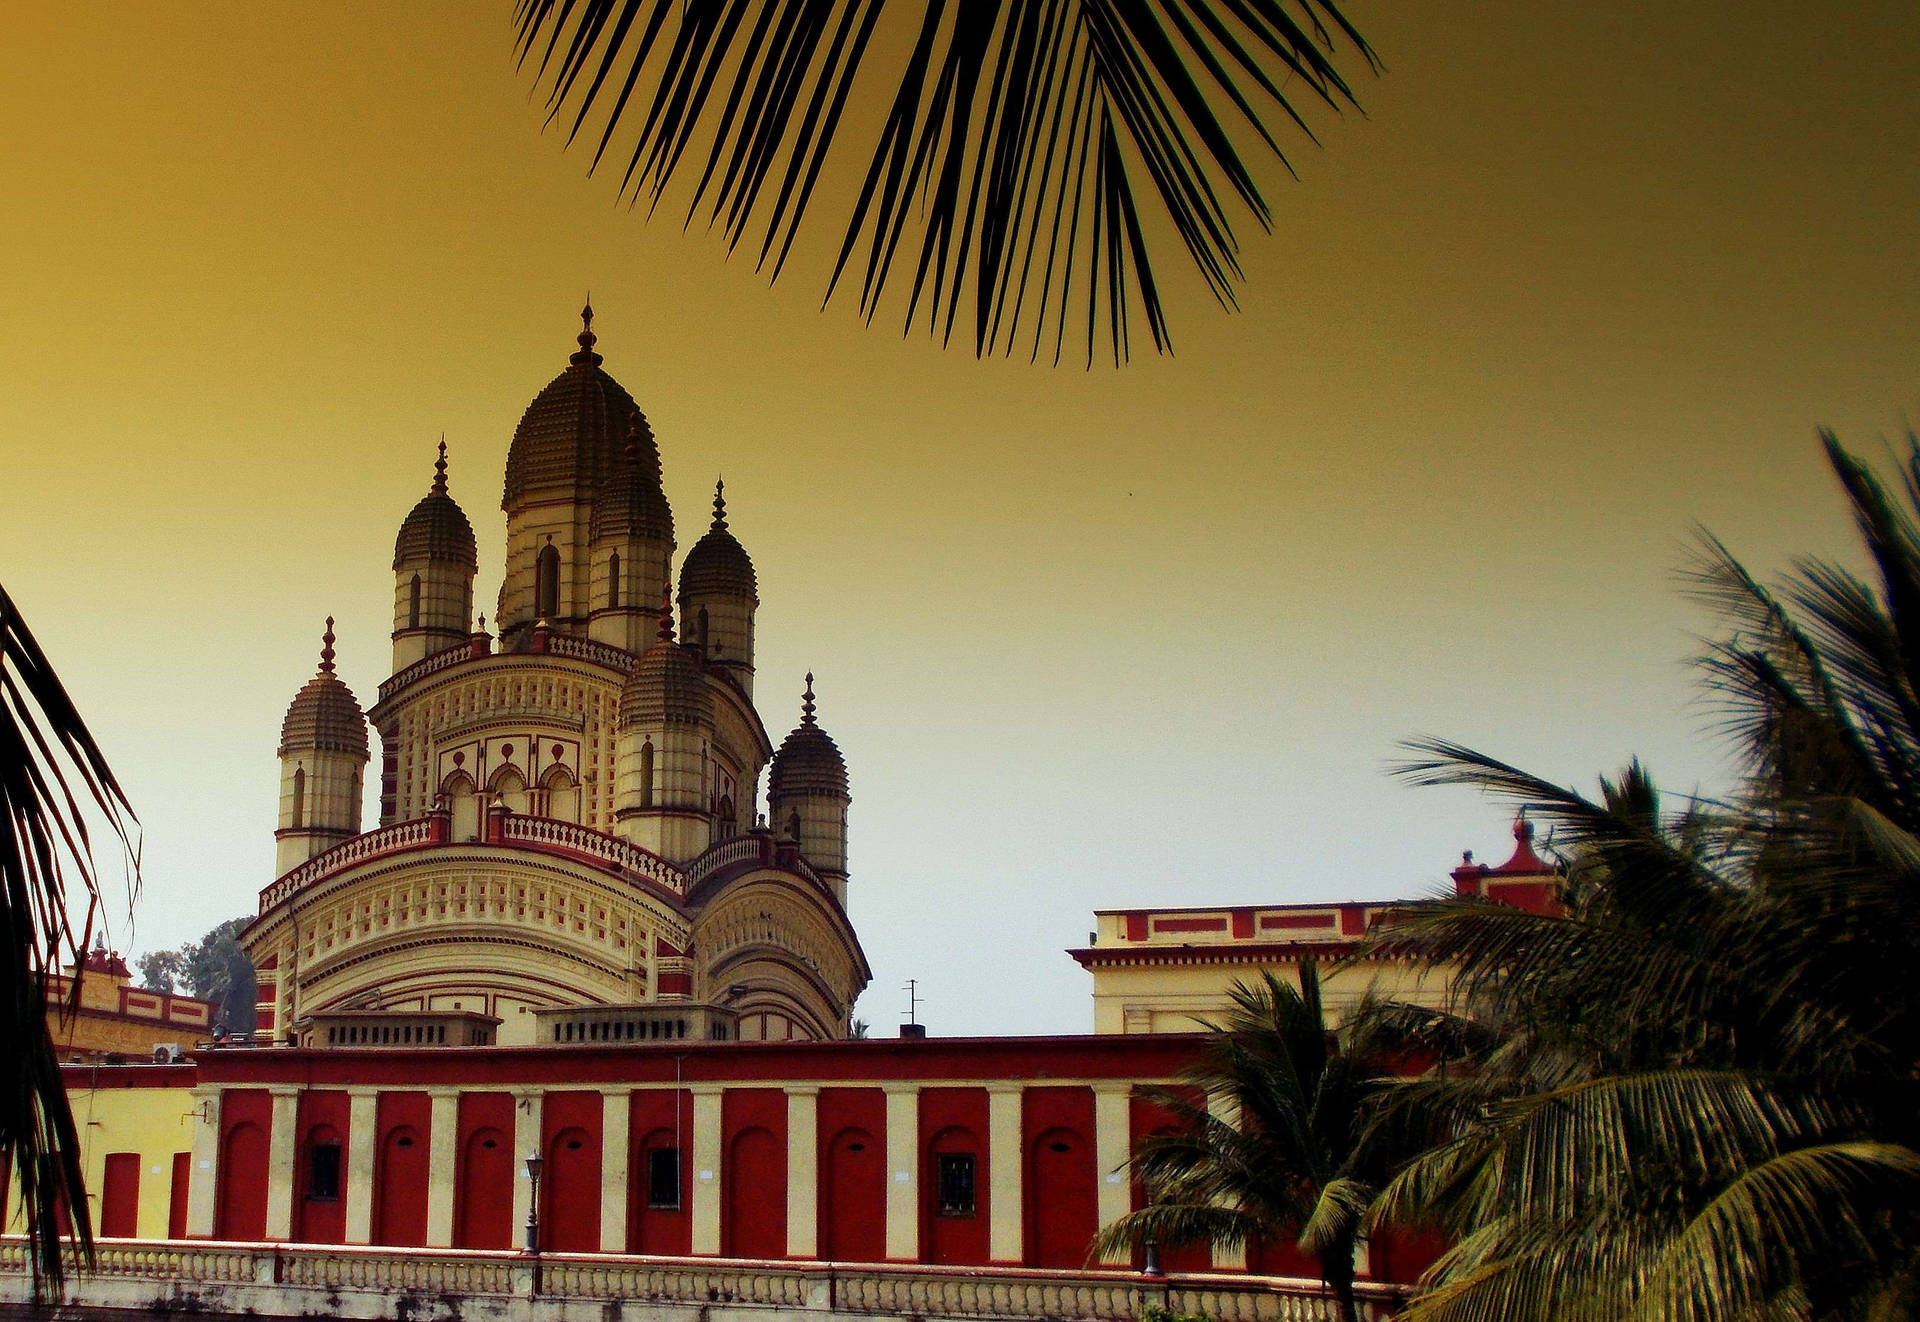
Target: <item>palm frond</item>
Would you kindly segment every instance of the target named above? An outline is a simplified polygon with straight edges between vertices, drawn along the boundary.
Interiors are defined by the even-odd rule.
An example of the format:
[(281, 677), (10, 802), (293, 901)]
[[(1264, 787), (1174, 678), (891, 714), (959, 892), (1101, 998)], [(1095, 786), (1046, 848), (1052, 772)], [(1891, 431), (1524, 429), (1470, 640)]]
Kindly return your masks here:
[[(1287, 163), (1274, 129), (1282, 118), (1313, 142), (1301, 102), (1333, 112), (1359, 105), (1340, 63), (1380, 67), (1372, 49), (1330, 0), (924, 0), (912, 41), (874, 40), (887, 10), (881, 0), (518, 0), (515, 17), (517, 58), (544, 90), (549, 122), (565, 122), (570, 143), (603, 114), (592, 163), (597, 168), (624, 126), (639, 118), (620, 191), (655, 208), (685, 161), (701, 162), (687, 213), (722, 229), (730, 252), (758, 225), (757, 265), (779, 277), (831, 160), (867, 158), (827, 289), (858, 269), (860, 314), (871, 321), (899, 261), (913, 266), (904, 319), (948, 342), (966, 314), (977, 354), (1051, 351), (1055, 362), (1083, 321), (1089, 362), (1102, 321), (1116, 362), (1128, 354), (1130, 312), (1139, 311), (1158, 350), (1171, 344), (1152, 253), (1162, 227), (1176, 235), (1205, 286), (1226, 307), (1241, 276), (1235, 215), (1268, 225), (1269, 207), (1244, 156), (1253, 146)], [(891, 100), (874, 134), (848, 109), (869, 86)]]

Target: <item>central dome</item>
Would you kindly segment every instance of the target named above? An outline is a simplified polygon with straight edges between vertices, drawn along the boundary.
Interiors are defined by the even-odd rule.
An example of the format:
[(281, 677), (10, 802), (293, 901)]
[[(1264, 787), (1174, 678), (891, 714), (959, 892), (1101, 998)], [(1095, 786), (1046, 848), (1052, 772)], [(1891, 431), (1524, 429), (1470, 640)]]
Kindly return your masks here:
[(527, 408), (514, 433), (507, 460), (502, 506), (505, 511), (538, 499), (590, 500), (624, 446), (630, 417), (639, 411), (628, 391), (601, 368), (602, 357), (592, 350), (597, 338), (591, 330), (591, 305), (581, 312), (585, 327), (578, 337), (579, 350), (571, 356), (568, 367), (539, 392)]

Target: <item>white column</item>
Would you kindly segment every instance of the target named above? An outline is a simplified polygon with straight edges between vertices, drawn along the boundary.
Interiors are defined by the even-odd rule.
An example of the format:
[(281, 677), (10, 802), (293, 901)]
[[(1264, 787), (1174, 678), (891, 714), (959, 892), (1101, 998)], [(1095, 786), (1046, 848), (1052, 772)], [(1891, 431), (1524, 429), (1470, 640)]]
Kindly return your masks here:
[[(1211, 1262), (1214, 1270), (1241, 1271), (1246, 1270), (1246, 1253), (1244, 1245), (1231, 1247), (1216, 1245), (1211, 1248)], [(1240, 1120), (1238, 1104), (1227, 1094), (1211, 1094), (1207, 1100), (1208, 1109), (1216, 1119), (1235, 1128), (1239, 1128)]]
[(600, 1226), (600, 1248), (602, 1252), (623, 1253), (627, 1249), (629, 1194), (631, 1088), (602, 1088), (602, 1180)]
[(808, 1258), (818, 1257), (818, 1085), (786, 1086), (787, 1106), (787, 1253), (789, 1257)]
[(453, 1237), (455, 1184), (457, 1176), (458, 1089), (439, 1087), (428, 1089), (431, 1101), (426, 1241), (429, 1247), (450, 1247)]
[(221, 1089), (217, 1087), (195, 1087), (191, 1093), (194, 1103), (194, 1120), (185, 1233), (190, 1238), (210, 1238), (214, 1232), (216, 1202), (218, 1147), (221, 1106)]
[(692, 1167), (690, 1226), (691, 1252), (696, 1255), (714, 1256), (720, 1254), (721, 1242), (720, 1181), (723, 1177), (722, 1162), (723, 1090), (717, 1083), (687, 1087), (692, 1096)]
[(270, 1089), (271, 1111), (265, 1237), (270, 1240), (289, 1240), (292, 1234), (292, 1215), (297, 1147), (297, 1106), (300, 1089), (294, 1086), (275, 1086)]
[(515, 1091), (514, 1161), (513, 1226), (517, 1243), (531, 1208), (531, 1185), (525, 1167), (525, 1157), (542, 1152), (543, 1144), (542, 1117), (543, 1093), (536, 1089), (519, 1089)]
[(916, 1261), (919, 1256), (919, 1085), (915, 1083), (889, 1083), (884, 1085), (886, 1108), (887, 1185), (885, 1252), (890, 1261)]
[(991, 1261), (998, 1264), (1018, 1264), (1024, 1259), (1024, 1237), (1022, 1191), (1024, 1169), (1022, 1133), (1023, 1105), (1023, 1084), (1008, 1082), (988, 1085), (989, 1118), (988, 1123), (988, 1205)]
[[(1130, 1112), (1131, 1082), (1109, 1082), (1093, 1084), (1098, 1223), (1103, 1228), (1130, 1211), (1131, 1185), (1129, 1168), (1131, 1116)], [(1125, 1264), (1131, 1256), (1124, 1251), (1111, 1252), (1101, 1260), (1108, 1264)]]
[(370, 1244), (375, 1171), (377, 1090), (369, 1087), (349, 1086), (349, 1128), (346, 1151), (345, 1190), (345, 1242), (349, 1244)]

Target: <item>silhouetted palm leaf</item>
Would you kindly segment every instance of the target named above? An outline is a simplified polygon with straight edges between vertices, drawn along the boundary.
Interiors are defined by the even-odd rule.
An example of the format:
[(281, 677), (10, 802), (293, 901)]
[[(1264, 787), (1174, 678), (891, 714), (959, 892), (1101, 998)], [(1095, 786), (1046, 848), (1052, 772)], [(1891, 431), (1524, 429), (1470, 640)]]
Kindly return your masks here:
[[(1270, 210), (1241, 152), (1250, 135), (1286, 162), (1269, 122), (1283, 117), (1312, 139), (1292, 94), (1335, 110), (1358, 103), (1334, 59), (1341, 38), (1373, 70), (1375, 55), (1331, 0), (928, 0), (893, 11), (918, 28), (911, 43), (876, 42), (887, 0), (517, 0), (517, 51), (546, 89), (550, 119), (566, 117), (572, 143), (598, 106), (604, 114), (592, 162), (598, 167), (623, 124), (640, 119), (620, 188), (654, 207), (690, 152), (701, 168), (688, 211), (722, 227), (731, 251), (761, 218), (756, 261), (778, 278), (834, 148), (868, 157), (827, 292), (853, 267), (860, 270), (860, 311), (870, 321), (898, 258), (914, 267), (904, 325), (920, 317), (946, 343), (965, 308), (978, 354), (1061, 351), (1083, 320), (1090, 359), (1103, 317), (1116, 362), (1126, 354), (1131, 309), (1144, 316), (1157, 349), (1170, 344), (1150, 249), (1162, 224), (1173, 229), (1214, 297), (1231, 307), (1240, 273), (1232, 212), (1241, 208), (1266, 227)], [(890, 104), (873, 140), (850, 106), (861, 78)], [(1143, 177), (1157, 213), (1143, 218), (1135, 182)]]
[[(34, 1273), (57, 1282), (63, 1277), (59, 1238), (70, 1232), (84, 1253), (91, 1253), (91, 1229), (77, 1140), (47, 1023), (49, 981), (64, 951), (78, 964), (101, 895), (87, 821), (102, 818), (131, 855), (131, 807), (50, 665), (4, 589), (0, 591), (0, 815), (0, 929), (6, 942), (0, 964), (0, 1035), (13, 1053), (12, 1083), (0, 1087), (0, 1160), (12, 1165), (23, 1205)], [(69, 918), (68, 901), (83, 895), (88, 899), (86, 920), (77, 934)], [(70, 1209), (70, 1229), (61, 1209)]]

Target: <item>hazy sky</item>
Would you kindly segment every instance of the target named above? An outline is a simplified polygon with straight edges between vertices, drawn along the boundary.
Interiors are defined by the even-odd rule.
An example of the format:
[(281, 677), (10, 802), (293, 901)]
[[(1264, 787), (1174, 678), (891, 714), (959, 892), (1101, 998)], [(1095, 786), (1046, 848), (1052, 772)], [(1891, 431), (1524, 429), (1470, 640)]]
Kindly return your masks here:
[(1910, 3), (1355, 3), (1350, 11), (1390, 69), (1358, 87), (1368, 114), (1322, 123), (1324, 147), (1297, 149), (1298, 184), (1269, 168), (1275, 233), (1247, 227), (1242, 315), (1221, 314), (1168, 254), (1177, 355), (1087, 371), (974, 359), (828, 309), (806, 271), (771, 290), (709, 234), (641, 220), (549, 132), (511, 67), (507, 4), (6, 6), (0, 10), (0, 570), (125, 781), (145, 824), (145, 893), (121, 948), (172, 946), (253, 907), (272, 870), (278, 723), (313, 668), (323, 616), (337, 615), (341, 674), (368, 704), (388, 670), (392, 534), (426, 486), (440, 433), (481, 548), (480, 601), (499, 583), (505, 448), (527, 400), (563, 366), (589, 288), (608, 369), (637, 397), (657, 432), (683, 550), (700, 532), (714, 475), (726, 474), (731, 522), (760, 571), (758, 702), (776, 741), (795, 721), (804, 670), (852, 770), (851, 910), (876, 974), (859, 1012), (890, 1033), (917, 977), (934, 1032), (1082, 1031), (1092, 1022), (1088, 978), (1067, 957), (1099, 908), (1396, 897), (1434, 888), (1464, 848), (1503, 857), (1508, 809), (1468, 793), (1407, 789), (1384, 773), (1402, 737), (1443, 733), (1582, 786), (1639, 752), (1676, 789), (1721, 775), (1683, 660), (1707, 621), (1672, 585), (1696, 520), (1768, 573), (1799, 552), (1846, 553), (1849, 532), (1813, 441), (1821, 422), (1866, 448), (1904, 429), (1920, 401), (1920, 8)]

